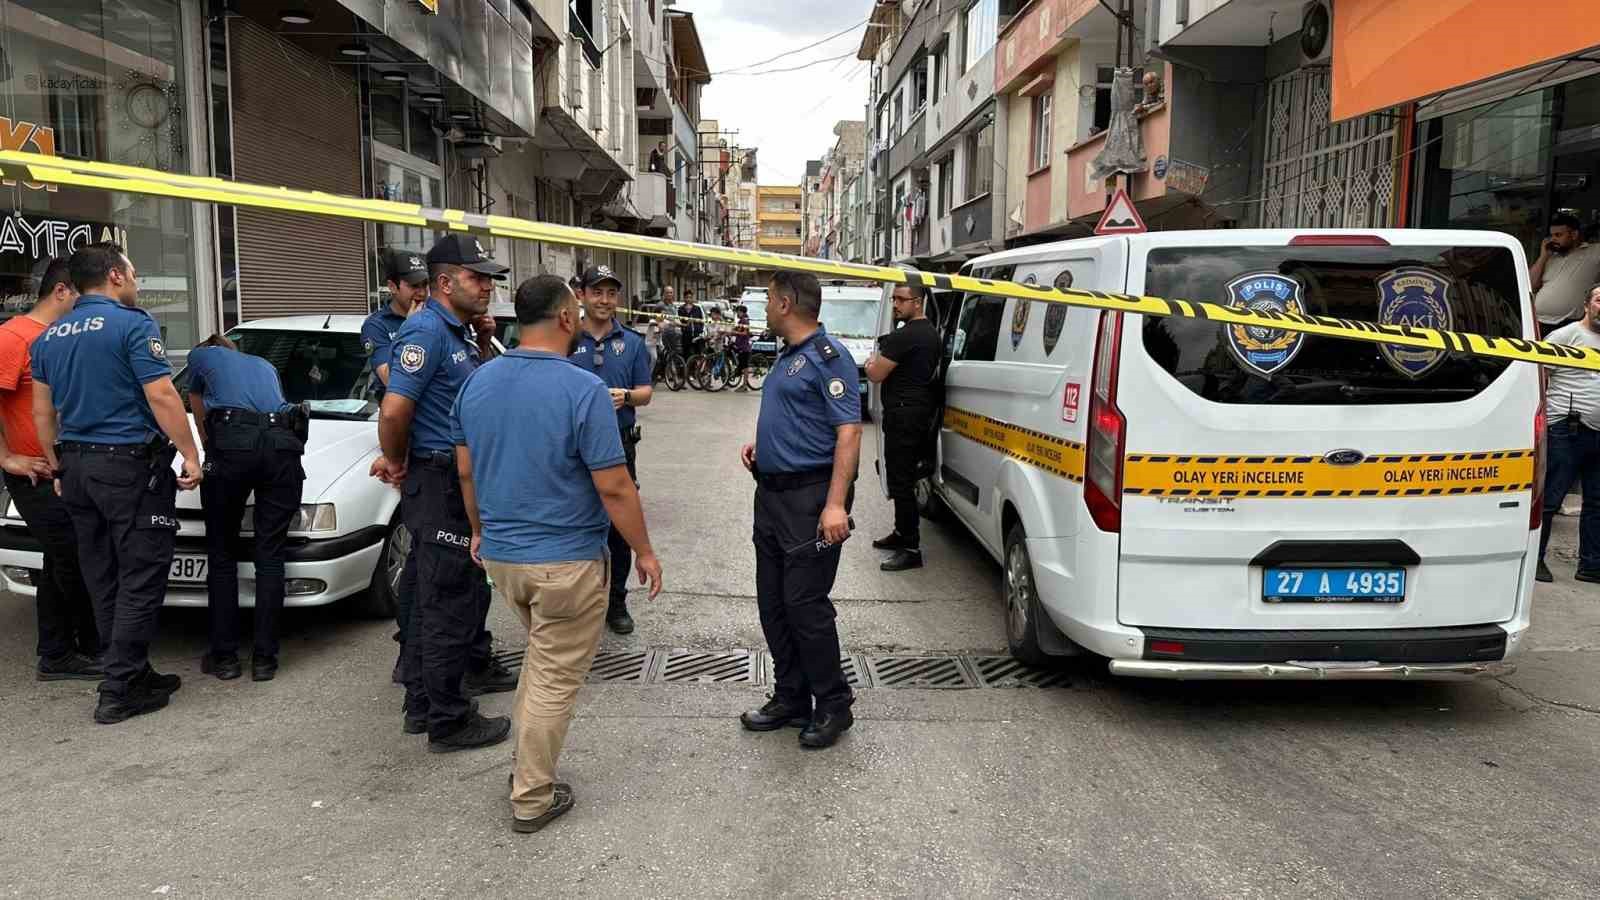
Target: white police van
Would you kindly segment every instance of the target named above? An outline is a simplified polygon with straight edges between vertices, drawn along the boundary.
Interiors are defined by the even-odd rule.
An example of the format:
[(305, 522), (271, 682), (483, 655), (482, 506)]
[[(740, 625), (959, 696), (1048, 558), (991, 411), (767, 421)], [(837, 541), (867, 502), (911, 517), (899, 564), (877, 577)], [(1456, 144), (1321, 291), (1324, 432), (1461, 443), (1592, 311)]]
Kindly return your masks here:
[[(1167, 678), (1463, 678), (1503, 671), (1527, 632), (1539, 536), (1544, 428), (1540, 371), (1533, 365), (1182, 318), (1153, 317), (949, 292), (938, 297), (946, 343), (945, 393), (933, 472), (925, 486), (930, 504), (947, 508), (1002, 565), (1009, 650), (1025, 663), (1088, 652), (1108, 659), (1114, 674)], [(1215, 230), (1085, 239), (1000, 252), (968, 262), (964, 275), (1525, 338), (1535, 337), (1524, 251), (1512, 238), (1492, 232)], [(878, 328), (893, 327), (886, 287)]]

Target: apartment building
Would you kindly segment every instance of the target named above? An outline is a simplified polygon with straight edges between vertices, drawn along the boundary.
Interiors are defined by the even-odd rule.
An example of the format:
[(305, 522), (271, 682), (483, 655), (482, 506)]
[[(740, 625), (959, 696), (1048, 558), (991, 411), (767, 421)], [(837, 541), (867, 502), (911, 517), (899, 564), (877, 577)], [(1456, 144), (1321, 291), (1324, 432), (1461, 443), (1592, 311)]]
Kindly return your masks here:
[(800, 254), (803, 244), (803, 190), (801, 185), (785, 186), (759, 185), (756, 190), (756, 250), (792, 254)]

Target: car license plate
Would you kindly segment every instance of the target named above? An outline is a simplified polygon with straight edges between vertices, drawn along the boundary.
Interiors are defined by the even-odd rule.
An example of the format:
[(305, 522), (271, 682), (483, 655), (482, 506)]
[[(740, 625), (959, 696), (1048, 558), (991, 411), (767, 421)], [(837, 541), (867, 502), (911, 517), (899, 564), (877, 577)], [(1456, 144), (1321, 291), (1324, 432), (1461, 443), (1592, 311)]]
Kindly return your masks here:
[(777, 347), (776, 342), (764, 341), (755, 341), (751, 343), (753, 352), (776, 352)]
[(175, 555), (169, 567), (169, 581), (187, 583), (204, 583), (206, 579), (207, 565), (208, 561), (206, 556), (200, 555)]
[(1405, 574), (1404, 568), (1268, 568), (1264, 570), (1263, 590), (1265, 602), (1363, 602), (1396, 603), (1404, 601)]

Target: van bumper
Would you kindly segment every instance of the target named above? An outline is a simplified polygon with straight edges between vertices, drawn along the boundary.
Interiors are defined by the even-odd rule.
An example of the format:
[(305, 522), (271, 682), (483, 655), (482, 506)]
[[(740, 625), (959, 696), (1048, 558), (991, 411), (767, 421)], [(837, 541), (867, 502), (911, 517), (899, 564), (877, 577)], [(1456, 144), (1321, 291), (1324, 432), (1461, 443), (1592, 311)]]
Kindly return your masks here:
[(1306, 662), (1302, 663), (1243, 663), (1185, 662), (1162, 660), (1112, 660), (1109, 665), (1111, 673), (1122, 676), (1175, 680), (1397, 680), (1461, 681), (1511, 674), (1516, 666), (1505, 662), (1472, 662), (1415, 664), (1393, 663)]

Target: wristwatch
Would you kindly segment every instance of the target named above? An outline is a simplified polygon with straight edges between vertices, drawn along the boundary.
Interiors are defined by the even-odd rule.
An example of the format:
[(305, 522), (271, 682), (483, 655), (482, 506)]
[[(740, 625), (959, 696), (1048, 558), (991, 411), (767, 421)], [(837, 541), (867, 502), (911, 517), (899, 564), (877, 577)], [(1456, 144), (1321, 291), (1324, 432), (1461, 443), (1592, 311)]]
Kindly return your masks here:
[(623, 405), (626, 406), (631, 407), (631, 391), (626, 389), (623, 391)]

